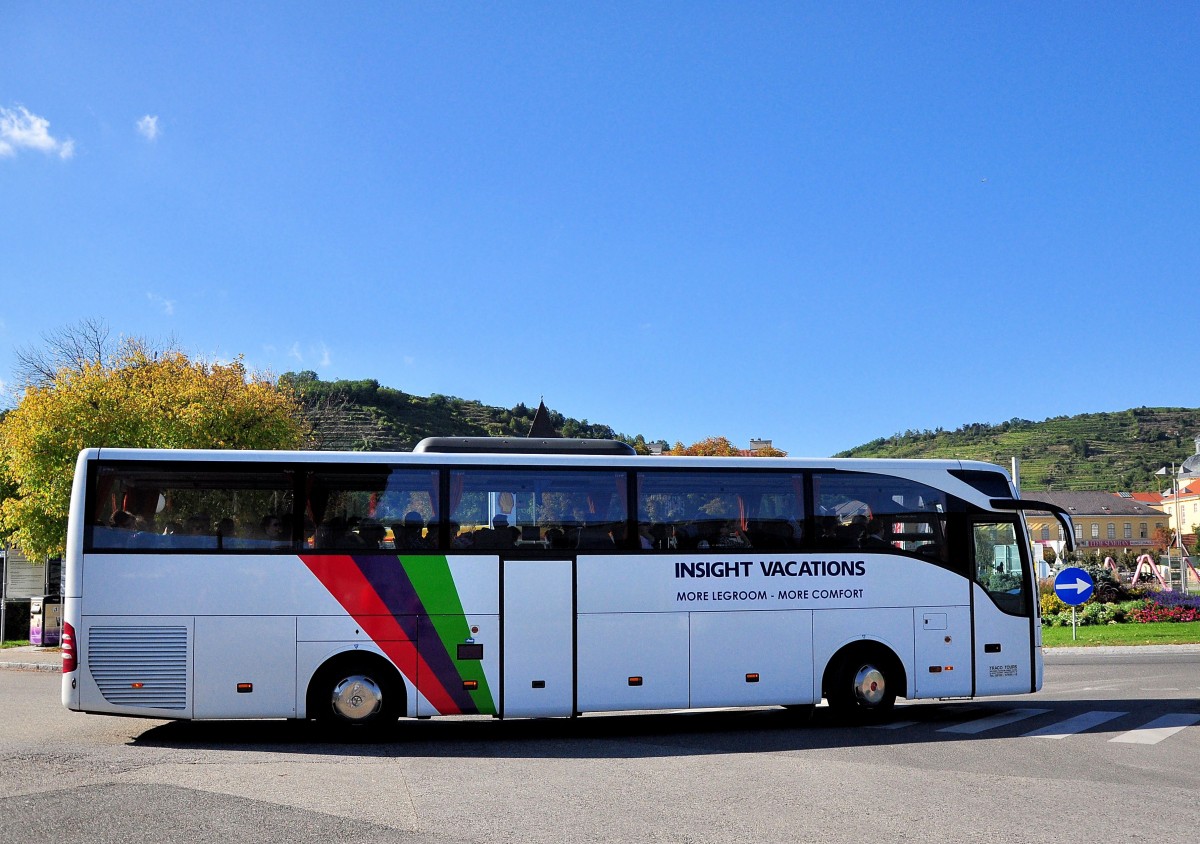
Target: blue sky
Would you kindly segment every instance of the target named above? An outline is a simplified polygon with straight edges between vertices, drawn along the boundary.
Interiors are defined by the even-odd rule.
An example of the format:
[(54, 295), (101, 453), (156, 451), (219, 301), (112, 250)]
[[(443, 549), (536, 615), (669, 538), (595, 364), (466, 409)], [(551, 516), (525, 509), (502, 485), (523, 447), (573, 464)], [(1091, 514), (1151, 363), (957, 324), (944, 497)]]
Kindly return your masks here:
[[(275, 371), (314, 369), (323, 379), (368, 378), (422, 396), (436, 391), (505, 406), (544, 400), (557, 411), (656, 439), (769, 438), (793, 455), (825, 455), (900, 431), (1148, 406), (1197, 406), (1192, 336), (1200, 261), (1200, 14), (1194, 4), (349, 3), (57, 4), (4, 2), (0, 30), (0, 379), (12, 386), (13, 350), (85, 318), (103, 318), (115, 333), (176, 340), (189, 353)], [(1182, 359), (1165, 355), (1181, 339)]]

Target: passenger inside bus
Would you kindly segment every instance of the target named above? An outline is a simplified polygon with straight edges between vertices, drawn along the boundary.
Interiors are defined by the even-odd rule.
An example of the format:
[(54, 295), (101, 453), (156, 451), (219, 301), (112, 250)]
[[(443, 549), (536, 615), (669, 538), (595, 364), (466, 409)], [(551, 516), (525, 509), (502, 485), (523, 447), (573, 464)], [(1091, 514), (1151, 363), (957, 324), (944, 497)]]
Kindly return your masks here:
[(471, 535), (472, 547), (480, 549), (495, 550), (513, 548), (520, 531), (510, 526), (506, 515), (498, 514), (493, 517), (491, 528), (480, 528)]
[(881, 519), (873, 518), (868, 520), (862, 536), (859, 541), (859, 546), (863, 548), (886, 548), (890, 544), (883, 538), (884, 525)]
[(281, 518), (275, 514), (268, 514), (263, 516), (260, 522), (260, 534), (262, 539), (268, 542), (275, 543), (284, 541), (284, 537)]
[(577, 538), (576, 547), (583, 549), (598, 549), (613, 548), (615, 544), (612, 526), (597, 524), (585, 524), (579, 527)]
[(362, 519), (358, 525), (357, 534), (363, 546), (369, 549), (377, 549), (382, 547), (386, 534), (386, 530), (384, 526), (374, 519)]
[(420, 513), (416, 511), (408, 511), (400, 523), (393, 524), (392, 528), (395, 539), (395, 548), (402, 550), (413, 550), (428, 549), (436, 546), (436, 542), (432, 542), (424, 534), (424, 521)]

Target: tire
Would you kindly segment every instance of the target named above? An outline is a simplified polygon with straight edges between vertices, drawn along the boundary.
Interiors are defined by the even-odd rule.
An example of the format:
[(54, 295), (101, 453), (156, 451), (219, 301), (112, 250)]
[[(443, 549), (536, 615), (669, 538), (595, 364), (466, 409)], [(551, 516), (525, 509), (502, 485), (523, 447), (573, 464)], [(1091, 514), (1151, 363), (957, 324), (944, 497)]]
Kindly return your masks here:
[(840, 658), (827, 680), (826, 699), (836, 715), (852, 723), (875, 722), (885, 719), (893, 710), (902, 675), (895, 658), (879, 649), (853, 651)]
[(357, 658), (335, 660), (322, 667), (314, 676), (310, 684), (307, 698), (308, 716), (324, 726), (348, 734), (363, 734), (374, 733), (384, 726), (395, 722), (404, 708), (404, 687), (391, 667), (381, 659)]

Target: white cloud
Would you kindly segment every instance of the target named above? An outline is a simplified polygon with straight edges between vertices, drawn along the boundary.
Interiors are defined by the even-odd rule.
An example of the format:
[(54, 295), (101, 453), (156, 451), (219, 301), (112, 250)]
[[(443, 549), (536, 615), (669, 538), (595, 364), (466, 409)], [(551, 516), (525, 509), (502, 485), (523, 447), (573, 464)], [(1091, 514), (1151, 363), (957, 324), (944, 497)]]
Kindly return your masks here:
[(0, 157), (13, 157), (20, 151), (29, 149), (56, 155), (62, 159), (70, 159), (74, 153), (74, 141), (70, 139), (58, 140), (49, 133), (49, 120), (29, 112), (24, 106), (18, 106), (14, 109), (0, 108)]
[(148, 292), (147, 297), (151, 302), (160, 306), (165, 314), (169, 316), (174, 314), (175, 300), (169, 300), (152, 292)]
[(327, 368), (332, 365), (331, 352), (324, 340), (316, 344), (309, 344), (306, 349), (302, 349), (300, 341), (296, 341), (292, 344), (286, 356), (302, 364), (306, 364), (306, 354), (309, 359), (316, 359), (311, 368)]
[(158, 124), (158, 117), (155, 115), (145, 115), (137, 121), (136, 126), (138, 133), (142, 135), (145, 139), (151, 142), (156, 141), (160, 134), (160, 130)]

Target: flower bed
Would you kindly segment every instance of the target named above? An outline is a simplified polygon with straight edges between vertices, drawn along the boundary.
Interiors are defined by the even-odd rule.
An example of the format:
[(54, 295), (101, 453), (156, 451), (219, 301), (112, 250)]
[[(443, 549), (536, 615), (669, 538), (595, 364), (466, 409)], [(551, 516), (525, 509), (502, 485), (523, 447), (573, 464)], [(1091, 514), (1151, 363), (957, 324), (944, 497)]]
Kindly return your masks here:
[(1168, 591), (1156, 591), (1148, 594), (1149, 602), (1145, 607), (1132, 613), (1131, 620), (1138, 623), (1161, 622), (1187, 622), (1200, 621), (1200, 597)]
[[(1148, 588), (1129, 589), (1119, 584), (1116, 590), (1106, 590), (1105, 594), (1110, 600), (1100, 600), (1095, 596), (1084, 604), (1076, 608), (1075, 618), (1078, 625), (1168, 622), (1200, 622), (1200, 596)], [(1052, 581), (1043, 581), (1039, 588), (1042, 624), (1047, 627), (1070, 626), (1072, 622), (1071, 608), (1062, 602), (1054, 592)]]

